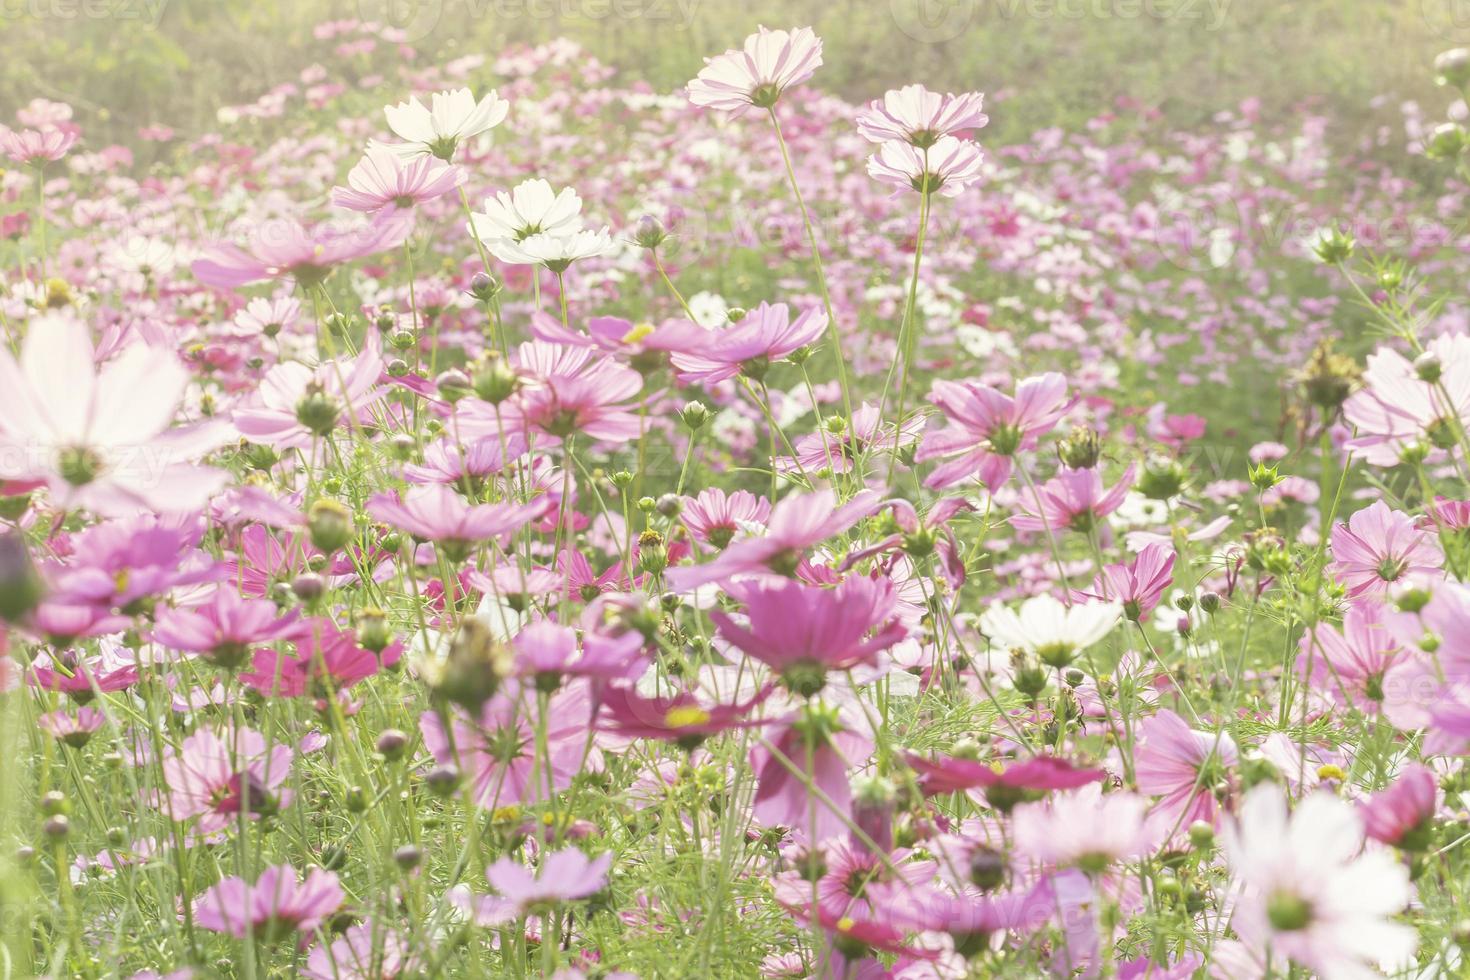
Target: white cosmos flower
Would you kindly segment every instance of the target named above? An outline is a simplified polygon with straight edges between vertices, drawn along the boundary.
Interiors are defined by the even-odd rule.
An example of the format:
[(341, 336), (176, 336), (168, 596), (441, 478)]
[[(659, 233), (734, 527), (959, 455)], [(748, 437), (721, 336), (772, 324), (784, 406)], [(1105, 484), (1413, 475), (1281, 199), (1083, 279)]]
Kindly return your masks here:
[(581, 199), (572, 188), (564, 188), (557, 193), (545, 179), (530, 179), (519, 184), (509, 192), (500, 192), (493, 198), (485, 198), (483, 211), (471, 213), (472, 229), (484, 244), (507, 238), (517, 243), (536, 234), (568, 235), (582, 230)]
[(1365, 850), (1362, 819), (1352, 805), (1324, 791), (1310, 792), (1290, 814), (1282, 788), (1267, 782), (1253, 789), (1221, 831), (1224, 852), (1242, 890), (1231, 924), (1246, 946), (1261, 951), (1267, 947), (1327, 979), (1379, 976), (1373, 966), (1396, 972), (1411, 962), (1417, 945), (1416, 930), (1391, 918), (1407, 906), (1414, 894), (1407, 867), (1388, 849)]
[(487, 131), (501, 123), (508, 113), (509, 103), (492, 90), (477, 102), (472, 92), (468, 88), (434, 93), (427, 108), (415, 97), (411, 97), (407, 102), (385, 107), (384, 112), (390, 129), (405, 142), (398, 144), (372, 144), (387, 146), (406, 158), (429, 153), (446, 161), (451, 159), (459, 143)]
[(1058, 667), (1066, 666), (1083, 650), (1104, 638), (1120, 620), (1123, 608), (1118, 603), (1078, 602), (1069, 607), (1049, 593), (1027, 599), (1017, 611), (1001, 605), (992, 606), (980, 618), (980, 630), (1000, 649), (1016, 649), (1035, 654), (1045, 663)]
[(609, 254), (618, 248), (606, 227), (596, 230), (582, 230), (567, 234), (535, 234), (519, 242), (504, 239), (485, 244), (496, 257), (509, 264), (541, 264), (556, 272), (564, 271), (574, 261)]

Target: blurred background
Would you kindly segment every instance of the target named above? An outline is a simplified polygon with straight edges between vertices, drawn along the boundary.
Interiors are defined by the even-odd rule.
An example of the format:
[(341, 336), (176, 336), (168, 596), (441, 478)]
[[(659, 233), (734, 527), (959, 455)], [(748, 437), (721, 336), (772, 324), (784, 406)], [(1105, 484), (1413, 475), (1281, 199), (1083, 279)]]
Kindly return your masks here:
[[(811, 24), (824, 39), (827, 58), (816, 83), (849, 98), (868, 98), (918, 78), (934, 89), (983, 89), (1003, 111), (993, 112), (991, 139), (1015, 140), (1040, 127), (1076, 127), (1126, 98), (1157, 109), (1184, 128), (1254, 97), (1266, 121), (1307, 105), (1343, 122), (1336, 134), (1345, 139), (1399, 115), (1404, 100), (1422, 100), (1431, 115), (1442, 113), (1445, 99), (1434, 94), (1427, 65), (1437, 51), (1470, 41), (1470, 0), (783, 0), (298, 0), (0, 0), (0, 118), (37, 96), (69, 103), (92, 136), (132, 143), (138, 128), (163, 123), (190, 137), (213, 130), (219, 107), (251, 101), (315, 63), (343, 64), (316, 27), (335, 18), (377, 20), (401, 29), (405, 59), (428, 66), (471, 54), (496, 55), (512, 44), (570, 37), (598, 58), (664, 91), (680, 85), (699, 69), (703, 56), (734, 46), (759, 23), (777, 27)], [(363, 78), (336, 80), (372, 90), (366, 64)], [(395, 82), (383, 94), (401, 98)]]

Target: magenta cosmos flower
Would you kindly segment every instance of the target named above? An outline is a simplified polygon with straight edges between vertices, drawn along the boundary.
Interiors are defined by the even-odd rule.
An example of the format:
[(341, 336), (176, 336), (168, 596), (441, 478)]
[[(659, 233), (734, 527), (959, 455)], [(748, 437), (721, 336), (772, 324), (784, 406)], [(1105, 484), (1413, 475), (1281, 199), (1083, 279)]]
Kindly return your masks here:
[(111, 693), (127, 689), (139, 681), (136, 659), (130, 656), (131, 652), (117, 645), (105, 646), (98, 656), (85, 656), (72, 649), (55, 653), (43, 651), (28, 666), (26, 674), (31, 684), (39, 689), (67, 694), (76, 704), (88, 704), (99, 693)]
[(546, 513), (552, 502), (544, 496), (525, 504), (506, 502), (487, 504), (470, 504), (458, 493), (442, 483), (414, 485), (400, 496), (380, 492), (369, 499), (365, 508), (375, 519), (420, 538), (441, 544), (451, 553), (463, 557), (475, 542), (503, 540)]
[(1391, 510), (1381, 499), (1354, 514), (1345, 525), (1339, 524), (1333, 528), (1330, 541), (1333, 558), (1331, 569), (1336, 578), (1346, 587), (1350, 598), (1387, 593), (1390, 585), (1404, 578), (1422, 575), (1438, 578), (1443, 576), (1443, 554), (1432, 533), (1417, 526), (1413, 518), (1403, 512)]
[(1387, 849), (1362, 850), (1364, 832), (1361, 817), (1351, 805), (1323, 791), (1309, 793), (1290, 814), (1283, 789), (1269, 782), (1252, 789), (1233, 820), (1225, 821), (1223, 849), (1241, 890), (1230, 922), (1245, 946), (1255, 950), (1269, 949), (1324, 977), (1363, 977), (1375, 975), (1374, 965), (1410, 963), (1418, 943), (1414, 927), (1393, 920), (1414, 897), (1408, 869)]
[(778, 503), (772, 511), (764, 536), (744, 538), (731, 544), (713, 561), (705, 564), (672, 568), (664, 575), (669, 586), (678, 591), (688, 591), (708, 583), (727, 580), (735, 575), (757, 573), (793, 575), (807, 549), (823, 540), (845, 531), (877, 509), (881, 501), (876, 491), (862, 490), (845, 504), (838, 505), (835, 493), (828, 489), (812, 493), (789, 496)]
[(1091, 592), (1080, 593), (1085, 597), (1121, 604), (1125, 617), (1136, 623), (1158, 606), (1164, 591), (1173, 582), (1172, 571), (1177, 556), (1172, 549), (1156, 543), (1145, 545), (1131, 563), (1110, 564), (1104, 567), (1093, 584)]
[(857, 132), (872, 143), (903, 142), (921, 148), (932, 146), (945, 136), (955, 137), (983, 127), (988, 123), (988, 117), (983, 111), (983, 93), (972, 92), (956, 95), (931, 92), (919, 83), (886, 92), (882, 99), (871, 102), (857, 115)]
[(381, 147), (369, 148), (362, 160), (348, 173), (347, 187), (335, 187), (332, 192), (332, 203), (340, 208), (374, 214), (387, 209), (410, 209), (451, 192), (464, 183), (465, 176), (462, 170), (429, 156), (422, 156), (404, 160), (400, 155)]
[(1298, 672), (1310, 680), (1314, 689), (1327, 692), (1338, 704), (1354, 705), (1367, 712), (1377, 712), (1385, 698), (1385, 675), (1405, 655), (1398, 640), (1386, 624), (1386, 610), (1379, 602), (1370, 598), (1353, 604), (1345, 613), (1341, 632), (1329, 624), (1319, 624), (1301, 638), (1296, 664)]
[(809, 27), (773, 31), (762, 27), (746, 38), (742, 50), (732, 49), (717, 57), (706, 59), (706, 65), (688, 85), (689, 98), (693, 105), (739, 113), (752, 106), (768, 109), (775, 105), (785, 90), (808, 79), (822, 63), (822, 42)]
[(170, 429), (190, 381), (189, 373), (171, 351), (136, 342), (99, 368), (89, 328), (71, 316), (43, 316), (29, 322), (18, 362), (7, 349), (0, 349), (0, 480), (37, 481), (49, 487), (53, 506), (63, 509), (79, 507), (107, 516), (147, 512), (185, 512), (200, 509), (228, 478), (224, 471), (197, 465), (199, 458), (230, 440), (228, 426), (212, 422)]
[(289, 278), (306, 287), (319, 286), (336, 266), (401, 245), (413, 228), (413, 211), (396, 208), (379, 212), (369, 223), (344, 228), (324, 225), (308, 227), (290, 219), (278, 219), (266, 222), (255, 228), (247, 246), (221, 245), (207, 249), (192, 265), (194, 276), (207, 285), (230, 289), (266, 279)]
[(1019, 530), (1068, 529), (1085, 532), (1098, 528), (1105, 517), (1119, 508), (1133, 484), (1137, 464), (1131, 464), (1111, 490), (1104, 488), (1101, 474), (1097, 468), (1076, 470), (1066, 469), (1037, 489), (1036, 494), (1022, 493), (1019, 499), (1025, 513), (1013, 516), (1010, 524)]
[(1139, 724), (1135, 754), (1136, 783), (1140, 793), (1162, 797), (1157, 809), (1173, 824), (1186, 827), (1197, 820), (1216, 824), (1222, 802), (1227, 801), (1231, 786), (1231, 770), (1239, 761), (1236, 746), (1228, 734), (1195, 731), (1175, 712), (1165, 709)]
[(833, 588), (812, 587), (796, 580), (768, 578), (732, 584), (728, 594), (743, 604), (747, 626), (739, 625), (731, 616), (717, 609), (709, 613), (722, 638), (733, 646), (776, 671), (793, 691), (808, 697), (822, 688), (828, 670), (843, 670), (873, 662), (879, 652), (901, 641), (907, 634), (907, 628), (894, 619), (898, 599), (890, 580), (853, 576)]
[(1015, 453), (1035, 447), (1038, 438), (1053, 429), (1070, 406), (1065, 377), (1055, 372), (1019, 381), (1014, 397), (975, 382), (935, 381), (930, 398), (939, 407), (950, 424), (947, 428), (927, 434), (915, 456), (917, 462), (945, 459), (924, 482), (928, 487), (942, 489), (975, 477), (992, 493), (1009, 478)]
[(893, 141), (883, 143), (868, 160), (867, 167), (869, 175), (880, 182), (929, 194), (937, 193), (945, 197), (956, 197), (982, 176), (984, 157), (979, 147), (972, 142), (943, 135), (930, 146), (921, 148), (907, 142)]
[(703, 343), (688, 350), (675, 350), (671, 357), (681, 382), (712, 384), (742, 375), (758, 381), (764, 377), (771, 363), (818, 341), (827, 329), (828, 319), (826, 313), (816, 308), (805, 311), (795, 321), (791, 321), (786, 303), (770, 304), (763, 302), (737, 322), (707, 333)]
[(163, 760), (163, 774), (170, 794), (161, 807), (172, 820), (181, 821), (198, 816), (197, 829), (201, 834), (219, 831), (237, 822), (242, 810), (252, 819), (273, 814), (290, 802), (291, 794), (280, 786), (289, 777), (293, 753), (289, 745), (268, 745), (264, 735), (247, 728), (236, 729), (229, 740), (204, 727), (184, 740), (178, 752)]
[(265, 942), (280, 942), (299, 932), (312, 932), (341, 906), (344, 896), (337, 874), (314, 867), (303, 880), (289, 864), (266, 867), (253, 885), (236, 876), (224, 879), (199, 897), (195, 907), (195, 922), (202, 928), (243, 939), (252, 937)]

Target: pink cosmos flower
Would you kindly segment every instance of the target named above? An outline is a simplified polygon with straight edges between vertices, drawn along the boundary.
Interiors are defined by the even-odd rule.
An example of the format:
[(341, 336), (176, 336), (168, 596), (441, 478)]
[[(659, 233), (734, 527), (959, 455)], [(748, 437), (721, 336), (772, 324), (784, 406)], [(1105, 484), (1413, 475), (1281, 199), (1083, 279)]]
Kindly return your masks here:
[(869, 175), (880, 182), (924, 193), (937, 193), (945, 197), (956, 197), (972, 184), (979, 180), (983, 172), (984, 155), (976, 143), (942, 135), (932, 145), (922, 148), (907, 142), (891, 141), (883, 143), (875, 153), (868, 158), (867, 169)]
[(299, 612), (294, 610), (281, 617), (277, 604), (268, 600), (244, 598), (232, 585), (215, 588), (206, 602), (183, 608), (163, 608), (158, 614), (153, 634), (153, 641), (170, 648), (198, 654), (219, 666), (229, 668), (247, 662), (253, 646), (294, 638), (300, 635), (303, 628)]
[(295, 656), (288, 656), (274, 649), (263, 649), (255, 652), (251, 671), (240, 676), (241, 681), (268, 697), (298, 697), (309, 696), (326, 701), (351, 686), (398, 662), (403, 651), (400, 643), (392, 643), (379, 652), (361, 647), (354, 632), (339, 629), (328, 621), (305, 624), (311, 635), (297, 638)]
[(370, 148), (360, 162), (349, 172), (346, 187), (335, 187), (332, 192), (332, 203), (336, 206), (355, 211), (374, 213), (388, 209), (410, 209), (451, 192), (464, 183), (465, 175), (461, 169), (426, 155), (405, 160), (399, 155), (383, 148)]
[(1230, 772), (1239, 760), (1236, 746), (1228, 734), (1195, 731), (1175, 712), (1165, 709), (1139, 724), (1135, 754), (1136, 785), (1142, 794), (1162, 797), (1156, 809), (1168, 822), (1185, 828), (1197, 820), (1215, 824), (1220, 813), (1220, 804), (1228, 795), (1230, 788)]
[(683, 497), (680, 518), (686, 528), (694, 539), (720, 549), (728, 545), (740, 531), (752, 526), (764, 527), (770, 516), (771, 506), (768, 500), (744, 490), (738, 490), (728, 494), (722, 488), (712, 487), (701, 491), (696, 497)]
[(795, 457), (778, 457), (776, 464), (782, 472), (804, 471), (814, 474), (830, 471), (839, 475), (851, 472), (858, 458), (874, 450), (891, 452), (896, 446), (900, 451), (913, 444), (924, 424), (924, 418), (918, 416), (905, 420), (901, 431), (896, 431), (895, 424), (883, 422), (877, 405), (866, 402), (853, 410), (851, 424), (837, 434), (822, 428), (797, 438), (794, 447)]
[(784, 827), (814, 843), (847, 833), (842, 817), (850, 812), (852, 795), (848, 771), (867, 760), (873, 748), (870, 738), (849, 728), (834, 710), (819, 706), (809, 706), (773, 728), (767, 742), (751, 751), (751, 764), (758, 778), (753, 813), (765, 827)]
[(946, 416), (950, 426), (927, 435), (915, 456), (917, 462), (946, 459), (925, 481), (927, 487), (942, 489), (975, 477), (992, 493), (1009, 478), (1015, 453), (1035, 447), (1038, 437), (1052, 430), (1071, 405), (1066, 393), (1066, 379), (1059, 373), (1050, 373), (1019, 381), (1014, 398), (991, 387), (972, 382), (935, 381), (930, 398)]
[(457, 708), (451, 716), (452, 742), (437, 711), (422, 713), (419, 727), (426, 747), (439, 765), (457, 765), (469, 780), (471, 799), (479, 808), (493, 809), (514, 804), (531, 804), (545, 800), (549, 789), (556, 793), (570, 785), (573, 776), (582, 768), (587, 731), (592, 719), (589, 702), (582, 688), (568, 688), (552, 696), (546, 718), (546, 738), (551, 760), (550, 770), (536, 754), (536, 735), (530, 708), (519, 699), (503, 691), (484, 703), (479, 719), (472, 721)]
[(87, 656), (73, 650), (55, 652), (43, 651), (27, 666), (26, 675), (32, 686), (42, 690), (64, 693), (75, 703), (83, 705), (90, 703), (98, 693), (111, 693), (128, 689), (138, 682), (137, 661), (118, 645), (107, 645), (97, 656)]
[(173, 352), (135, 342), (99, 369), (89, 327), (68, 315), (39, 316), (28, 324), (19, 361), (0, 348), (0, 480), (42, 481), (48, 487), (56, 508), (82, 508), (104, 515), (196, 511), (228, 478), (224, 471), (197, 465), (195, 461), (230, 439), (229, 427), (215, 422), (170, 429), (191, 377)]
[(172, 590), (220, 579), (222, 570), (207, 553), (198, 548), (204, 531), (204, 524), (193, 517), (158, 517), (147, 515), (115, 519), (90, 526), (72, 539), (72, 553), (64, 565), (46, 565), (54, 599), (60, 602), (95, 605), (132, 614), (145, 610), (150, 599), (162, 596)]
[(730, 704), (711, 704), (691, 691), (645, 699), (632, 688), (612, 688), (603, 693), (601, 704), (606, 720), (598, 722), (601, 729), (629, 738), (649, 738), (672, 741), (687, 750), (692, 750), (711, 735), (736, 728), (755, 727), (765, 723), (749, 717), (751, 710), (765, 700), (773, 689), (769, 684), (747, 701)]
[(79, 132), (73, 127), (47, 127), (40, 130), (30, 129), (15, 131), (0, 126), (0, 147), (12, 161), (25, 165), (39, 166), (62, 159), (79, 139)]
[(919, 776), (920, 789), (928, 796), (984, 789), (990, 805), (1008, 813), (1018, 802), (1037, 799), (1047, 791), (1074, 789), (1104, 779), (1105, 773), (1101, 770), (1078, 767), (1056, 756), (1040, 755), (1008, 764), (997, 761), (988, 762), (961, 757), (945, 756), (929, 759), (909, 752), (904, 758)]
[(336, 266), (401, 245), (413, 229), (413, 211), (406, 209), (392, 208), (380, 212), (368, 223), (345, 228), (325, 225), (306, 227), (291, 219), (278, 219), (266, 222), (254, 229), (247, 247), (226, 244), (208, 248), (192, 265), (194, 276), (207, 285), (225, 288), (234, 288), (265, 279), (290, 278), (305, 287), (319, 286)]
[(1380, 603), (1369, 599), (1355, 603), (1346, 611), (1341, 632), (1329, 624), (1319, 624), (1302, 637), (1296, 663), (1298, 673), (1309, 678), (1315, 690), (1325, 691), (1340, 704), (1353, 705), (1370, 712), (1378, 711), (1385, 696), (1384, 680), (1388, 670), (1404, 655), (1400, 643), (1385, 623), (1386, 611)]
[(890, 579), (853, 576), (831, 589), (806, 585), (799, 581), (769, 578), (731, 584), (728, 593), (744, 605), (747, 625), (742, 626), (720, 609), (709, 613), (722, 639), (781, 674), (793, 691), (810, 696), (822, 687), (828, 670), (845, 670), (863, 663), (872, 664), (878, 653), (903, 639), (908, 629), (894, 618), (898, 599)]
[(277, 364), (265, 373), (258, 392), (247, 402), (233, 411), (233, 424), (248, 440), (278, 449), (306, 449), (341, 426), (361, 426), (367, 418), (366, 411), (386, 393), (378, 384), (384, 368), (377, 331), (369, 331), (368, 341), (355, 358), (347, 356), (311, 367), (296, 361)]
[(81, 707), (74, 713), (61, 710), (50, 712), (37, 718), (36, 726), (58, 740), (74, 748), (83, 747), (89, 742), (93, 734), (105, 724), (106, 716), (96, 708), (88, 707)]
[(567, 676), (588, 677), (606, 681), (615, 680), (633, 681), (643, 674), (650, 661), (643, 655), (644, 639), (641, 634), (630, 632), (613, 638), (590, 632), (583, 634), (580, 644), (576, 631), (543, 619), (524, 626), (511, 642), (515, 652), (514, 668), (517, 675), (534, 681), (543, 689), (554, 689)]
[(897, 531), (866, 547), (852, 551), (839, 565), (839, 570), (845, 572), (862, 561), (877, 554), (901, 552), (912, 557), (922, 558), (931, 551), (936, 558), (940, 572), (954, 589), (960, 588), (966, 580), (967, 572), (957, 539), (948, 525), (950, 520), (959, 513), (974, 510), (974, 506), (960, 497), (938, 499), (921, 521), (912, 504), (900, 498), (885, 501), (884, 505)]
[(886, 92), (882, 99), (870, 102), (856, 117), (857, 131), (872, 143), (905, 142), (920, 148), (932, 146), (945, 136), (955, 137), (983, 127), (988, 123), (988, 117), (983, 111), (983, 93), (971, 92), (956, 95), (931, 92), (920, 84), (913, 84)]
[(481, 439), (462, 446), (452, 438), (445, 438), (429, 444), (424, 450), (421, 464), (405, 464), (403, 471), (404, 480), (413, 484), (437, 483), (456, 486), (478, 494), (483, 489), (488, 478), (503, 472), (508, 464), (521, 457), (526, 451), (526, 440), (519, 433), (506, 433), (503, 444), (500, 438)]
[(544, 384), (529, 386), (520, 393), (520, 407), (525, 425), (556, 442), (569, 436), (581, 434), (596, 440), (613, 442), (636, 439), (640, 431), (640, 420), (630, 409), (629, 399), (634, 398), (643, 387), (643, 378), (637, 371), (607, 359), (593, 359), (589, 348), (577, 349), (584, 359), (575, 369), (561, 371), (547, 378)]
[(530, 332), (536, 339), (561, 345), (591, 348), (601, 353), (618, 357), (644, 375), (664, 365), (671, 352), (697, 350), (709, 342), (710, 331), (686, 320), (668, 320), (657, 326), (650, 324), (636, 324), (621, 318), (604, 316), (588, 319), (586, 333), (569, 330), (559, 320), (538, 311), (531, 316)]
[(772, 31), (760, 26), (758, 32), (747, 37), (741, 50), (732, 49), (717, 57), (706, 59), (706, 65), (688, 85), (689, 98), (693, 105), (739, 113), (752, 106), (768, 109), (775, 105), (785, 90), (808, 79), (822, 63), (822, 42), (809, 27)]
[(1266, 782), (1249, 792), (1234, 819), (1226, 820), (1222, 841), (1228, 861), (1242, 888), (1232, 919), (1233, 928), (1247, 946), (1259, 950), (1267, 947), (1325, 978), (1372, 977), (1374, 964), (1393, 970), (1410, 962), (1418, 943), (1414, 927), (1392, 920), (1412, 899), (1409, 871), (1386, 850), (1362, 851), (1364, 825), (1354, 807), (1326, 792), (1310, 792), (1290, 816), (1282, 788)]
[(681, 383), (713, 384), (741, 375), (760, 381), (772, 363), (818, 341), (828, 328), (827, 314), (818, 308), (808, 309), (791, 322), (786, 303), (770, 304), (763, 302), (737, 322), (707, 333), (702, 344), (673, 352), (672, 359)]
[(1362, 801), (1359, 807), (1366, 835), (1377, 841), (1409, 850), (1421, 850), (1430, 843), (1431, 820), (1439, 808), (1441, 796), (1437, 779), (1433, 771), (1420, 764), (1412, 763), (1405, 767), (1390, 786)]
[(1099, 574), (1090, 592), (1080, 593), (1084, 596), (1122, 604), (1124, 615), (1131, 621), (1138, 622), (1158, 606), (1164, 592), (1172, 582), (1172, 570), (1177, 556), (1171, 548), (1154, 543), (1145, 546), (1131, 563), (1106, 565)]
[(252, 819), (274, 814), (291, 800), (291, 792), (280, 788), (290, 774), (293, 753), (290, 747), (279, 743), (269, 746), (263, 734), (247, 728), (236, 729), (228, 740), (207, 728), (202, 728), (184, 740), (178, 752), (163, 760), (163, 775), (170, 792), (167, 802), (160, 805), (171, 819), (180, 821), (198, 817), (196, 828), (199, 833), (219, 832), (237, 822), (242, 811)]
[(807, 548), (848, 529), (859, 520), (875, 511), (880, 503), (879, 494), (869, 490), (861, 491), (845, 504), (838, 505), (835, 493), (828, 489), (812, 493), (787, 496), (772, 509), (764, 536), (743, 538), (730, 544), (714, 561), (701, 565), (674, 567), (665, 572), (665, 580), (675, 591), (688, 591), (705, 584), (729, 579), (735, 575), (755, 573), (793, 574)]
[(1448, 333), (1432, 339), (1425, 350), (1438, 358), (1442, 369), (1437, 384), (1422, 380), (1413, 364), (1399, 352), (1384, 346), (1368, 357), (1361, 388), (1349, 397), (1342, 408), (1345, 420), (1356, 429), (1356, 437), (1347, 442), (1347, 447), (1378, 467), (1399, 464), (1405, 452), (1418, 447), (1453, 448), (1458, 432), (1470, 417), (1470, 336), (1460, 333)]
[(506, 539), (546, 512), (551, 501), (542, 496), (526, 504), (503, 502), (491, 504), (470, 504), (458, 493), (443, 483), (415, 485), (401, 495), (379, 493), (370, 498), (366, 506), (368, 513), (377, 520), (423, 539), (457, 547), (450, 549), (462, 551), (475, 542)]
[(1058, 475), (1038, 488), (1036, 493), (1024, 492), (1019, 497), (1024, 513), (1011, 517), (1011, 525), (1019, 530), (1040, 530), (1048, 528), (1054, 531), (1069, 529), (1084, 532), (1100, 527), (1102, 519), (1120, 507), (1134, 481), (1137, 464), (1130, 464), (1116, 484), (1110, 489), (1104, 489), (1101, 474), (1097, 468), (1077, 470), (1063, 469)]
[(309, 952), (302, 976), (308, 980), (392, 980), (416, 972), (416, 962), (405, 939), (386, 925), (371, 920), (348, 927), (334, 942), (318, 944)]
[(575, 848), (567, 848), (543, 856), (535, 875), (520, 862), (503, 857), (486, 869), (486, 876), (491, 886), (502, 895), (514, 918), (548, 906), (589, 896), (605, 887), (612, 857), (609, 852), (590, 860), (585, 853)]
[(336, 873), (313, 867), (303, 881), (289, 864), (267, 867), (252, 885), (238, 876), (223, 879), (197, 899), (194, 912), (196, 924), (205, 929), (243, 939), (252, 937), (267, 943), (284, 941), (297, 932), (313, 932), (342, 905), (344, 895)]
[(1332, 571), (1336, 578), (1345, 585), (1351, 598), (1385, 594), (1391, 584), (1404, 578), (1422, 575), (1438, 578), (1443, 576), (1443, 552), (1432, 534), (1418, 527), (1413, 518), (1403, 512), (1391, 510), (1385, 502), (1378, 500), (1368, 507), (1353, 514), (1346, 525), (1336, 525), (1331, 532)]
[[(904, 929), (917, 930), (932, 928), (937, 924), (939, 911), (947, 905), (946, 896), (932, 885), (938, 865), (934, 860), (916, 860), (910, 851), (901, 848), (879, 856), (865, 847), (843, 838), (834, 838), (822, 843), (817, 849), (823, 871), (815, 884), (816, 901), (823, 918), (835, 922), (846, 918), (869, 921), (882, 921)], [(810, 906), (813, 900), (813, 883), (799, 873), (789, 872), (775, 881), (776, 901), (789, 907)]]
[(1023, 804), (1015, 809), (1013, 830), (1017, 851), (1037, 861), (1059, 865), (1075, 865), (1090, 873), (1098, 873), (1113, 862), (1130, 860), (1150, 852), (1155, 843), (1154, 836), (1145, 819), (1147, 804), (1141, 797), (1129, 792), (1102, 793), (1101, 783), (1092, 783), (1073, 791), (1055, 794), (1044, 802)]

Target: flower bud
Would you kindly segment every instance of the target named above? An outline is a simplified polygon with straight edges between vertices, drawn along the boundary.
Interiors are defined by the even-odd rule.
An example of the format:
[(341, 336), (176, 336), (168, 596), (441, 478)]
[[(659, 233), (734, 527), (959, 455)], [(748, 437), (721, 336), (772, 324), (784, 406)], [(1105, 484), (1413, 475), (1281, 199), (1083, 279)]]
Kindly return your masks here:
[(1433, 384), (1439, 381), (1442, 373), (1442, 363), (1439, 355), (1432, 351), (1424, 351), (1414, 360), (1414, 368), (1419, 379), (1429, 384)]
[(425, 782), (432, 793), (438, 796), (447, 798), (455, 792), (461, 781), (460, 771), (452, 765), (447, 765), (434, 768), (424, 776)]
[(1458, 123), (1446, 122), (1435, 126), (1424, 141), (1424, 153), (1430, 160), (1454, 160), (1463, 154), (1470, 143), (1470, 136)]
[(646, 215), (639, 219), (633, 231), (632, 240), (639, 247), (650, 250), (658, 248), (668, 239), (669, 235), (666, 229), (658, 219), (651, 215)]
[(463, 371), (454, 368), (443, 372), (436, 379), (436, 385), (440, 398), (452, 405), (472, 393), (472, 381)]
[(1065, 466), (1072, 469), (1091, 469), (1097, 466), (1101, 456), (1101, 439), (1096, 431), (1084, 426), (1078, 426), (1058, 445), (1058, 457)]
[(394, 860), (400, 869), (406, 872), (414, 869), (422, 862), (423, 851), (417, 845), (409, 844), (399, 847), (394, 852)]
[(25, 617), (39, 604), (45, 594), (45, 587), (33, 564), (29, 552), (21, 533), (12, 531), (0, 535), (0, 620), (15, 622)]
[(469, 294), (479, 302), (488, 302), (501, 292), (501, 286), (499, 282), (494, 276), (482, 271), (475, 274), (471, 279), (469, 287)]
[(410, 736), (404, 731), (394, 728), (388, 728), (381, 731), (375, 743), (376, 751), (390, 761), (395, 761), (403, 757), (411, 742)]
[(366, 649), (379, 653), (393, 641), (393, 634), (387, 623), (387, 618), (383, 610), (373, 607), (366, 607), (357, 614), (357, 632), (358, 642)]
[(343, 547), (352, 539), (354, 531), (351, 515), (347, 508), (337, 501), (324, 497), (313, 502), (308, 510), (307, 523), (312, 544), (328, 555)]
[(336, 426), (341, 414), (341, 407), (337, 400), (325, 391), (320, 384), (312, 383), (295, 406), (295, 416), (299, 423), (315, 435), (323, 436), (329, 433)]
[(322, 577), (314, 572), (306, 572), (295, 577), (290, 584), (291, 592), (300, 600), (307, 603), (315, 602), (325, 594), (326, 586)]
[(42, 829), (47, 838), (57, 841), (63, 840), (68, 836), (70, 829), (69, 818), (61, 813), (50, 816), (43, 824)]
[(692, 431), (697, 431), (709, 422), (712, 416), (709, 410), (703, 403), (696, 401), (689, 401), (680, 412), (680, 417), (684, 424)]
[(1319, 260), (1326, 264), (1337, 264), (1345, 262), (1352, 257), (1356, 243), (1352, 236), (1337, 228), (1322, 231), (1313, 248), (1313, 252)]
[(1437, 84), (1457, 88), (1463, 88), (1470, 83), (1470, 49), (1458, 47), (1441, 52), (1434, 60), (1433, 67)]
[(486, 402), (498, 405), (512, 396), (520, 386), (520, 380), (514, 371), (497, 352), (493, 352), (480, 361), (474, 373), (472, 381), (475, 394)]

